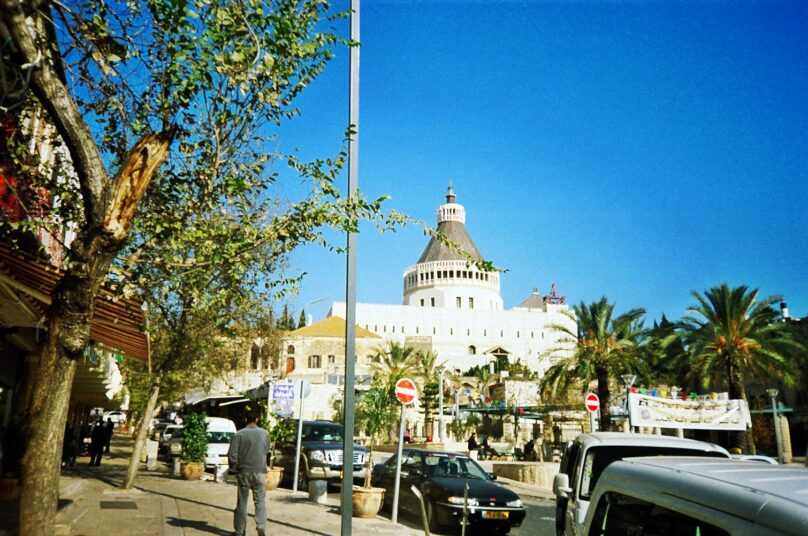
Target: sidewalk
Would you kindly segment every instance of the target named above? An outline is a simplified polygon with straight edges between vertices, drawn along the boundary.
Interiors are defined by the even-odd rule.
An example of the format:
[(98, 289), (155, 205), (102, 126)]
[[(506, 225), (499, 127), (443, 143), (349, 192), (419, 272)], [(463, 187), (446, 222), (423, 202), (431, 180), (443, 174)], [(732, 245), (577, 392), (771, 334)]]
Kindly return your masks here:
[[(142, 465), (132, 490), (126, 491), (119, 488), (129, 463), (133, 442), (128, 435), (115, 433), (110, 454), (105, 456), (100, 467), (88, 467), (88, 456), (80, 457), (74, 467), (63, 469), (60, 481), (60, 499), (56, 522), (56, 535), (95, 536), (122, 536), (139, 535), (158, 536), (233, 535), (233, 511), (236, 500), (236, 488), (234, 483), (215, 483), (209, 473), (203, 481), (187, 481), (171, 476), (169, 465), (161, 461), (155, 471), (147, 471)], [(342, 532), (338, 492), (328, 492), (328, 505), (309, 502), (307, 493), (278, 489), (267, 493), (268, 521), (266, 527), (267, 534), (333, 536)], [(417, 520), (398, 517), (401, 524), (394, 524), (387, 518), (378, 516), (370, 519), (352, 518), (352, 534), (381, 536), (424, 534), (415, 524)], [(2, 517), (1, 536), (16, 534), (16, 512), (6, 511)], [(255, 535), (252, 504), (249, 510), (248, 535)]]

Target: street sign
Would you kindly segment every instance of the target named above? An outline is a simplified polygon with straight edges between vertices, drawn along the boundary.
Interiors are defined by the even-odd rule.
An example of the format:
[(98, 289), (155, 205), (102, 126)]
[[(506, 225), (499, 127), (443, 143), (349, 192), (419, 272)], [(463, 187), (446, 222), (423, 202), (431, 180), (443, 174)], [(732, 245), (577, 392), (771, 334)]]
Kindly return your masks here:
[(585, 400), (585, 408), (591, 413), (595, 413), (599, 410), (600, 404), (598, 396), (594, 393), (587, 393)]
[(395, 392), (396, 396), (401, 403), (406, 405), (411, 404), (414, 402), (417, 396), (417, 392), (415, 384), (411, 379), (404, 378), (397, 381), (395, 387)]
[(295, 393), (294, 384), (290, 383), (277, 383), (272, 386), (271, 395), (272, 393), (272, 408), (280, 417), (291, 417), (294, 412), (293, 405), (295, 398)]

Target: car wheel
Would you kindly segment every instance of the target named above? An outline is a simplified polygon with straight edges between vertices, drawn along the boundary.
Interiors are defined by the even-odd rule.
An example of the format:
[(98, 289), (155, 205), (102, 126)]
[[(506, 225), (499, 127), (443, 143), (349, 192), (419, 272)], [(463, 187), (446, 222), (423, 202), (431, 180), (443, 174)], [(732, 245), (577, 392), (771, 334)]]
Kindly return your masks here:
[(426, 501), (426, 512), (428, 524), (431, 533), (432, 532), (436, 533), (440, 530), (440, 525), (438, 521), (436, 509), (434, 501)]
[(299, 468), (298, 481), (298, 490), (307, 491), (308, 489), (308, 483), (309, 481), (307, 475), (306, 467), (302, 463)]

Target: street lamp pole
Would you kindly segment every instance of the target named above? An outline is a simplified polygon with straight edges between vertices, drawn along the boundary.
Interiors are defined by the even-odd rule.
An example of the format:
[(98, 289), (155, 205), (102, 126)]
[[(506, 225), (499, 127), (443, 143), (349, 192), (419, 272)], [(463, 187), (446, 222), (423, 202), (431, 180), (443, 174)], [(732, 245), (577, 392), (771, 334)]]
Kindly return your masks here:
[(776, 441), (778, 462), (782, 464), (783, 462), (781, 433), (779, 420), (777, 410), (776, 398), (778, 394), (778, 389), (772, 388), (766, 390), (771, 399), (772, 403), (773, 416)]
[(440, 443), (442, 444), (445, 442), (444, 435), (444, 425), (443, 394), (443, 375), (445, 370), (442, 366), (439, 370), (439, 434), (438, 434)]
[(630, 390), (636, 380), (636, 374), (623, 374), (621, 378), (625, 385), (626, 389), (626, 398), (625, 402), (626, 406), (625, 415), (626, 421), (628, 424), (628, 432), (631, 433), (632, 429), (630, 421), (630, 409), (629, 398)]

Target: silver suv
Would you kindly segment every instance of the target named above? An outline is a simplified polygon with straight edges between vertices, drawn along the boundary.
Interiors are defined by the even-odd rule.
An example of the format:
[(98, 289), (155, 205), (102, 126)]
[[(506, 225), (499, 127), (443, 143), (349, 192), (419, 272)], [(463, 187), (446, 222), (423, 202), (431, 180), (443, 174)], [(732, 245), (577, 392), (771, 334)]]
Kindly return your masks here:
[(568, 444), (561, 461), (559, 472), (555, 477), (553, 484), (553, 491), (556, 496), (556, 532), (557, 536), (582, 534), (584, 523), (592, 494), (599, 477), (611, 463), (627, 457), (646, 456), (699, 456), (729, 458), (729, 453), (723, 448), (711, 443), (667, 436), (644, 434), (632, 434), (616, 432), (597, 432), (589, 434), (582, 434)]

